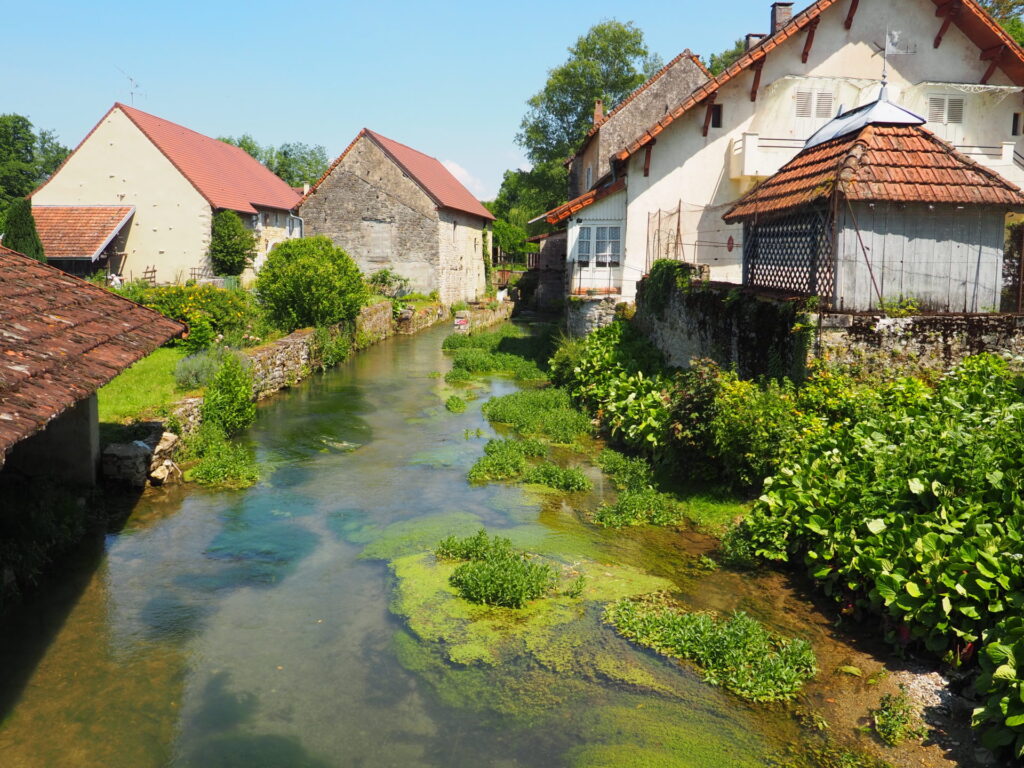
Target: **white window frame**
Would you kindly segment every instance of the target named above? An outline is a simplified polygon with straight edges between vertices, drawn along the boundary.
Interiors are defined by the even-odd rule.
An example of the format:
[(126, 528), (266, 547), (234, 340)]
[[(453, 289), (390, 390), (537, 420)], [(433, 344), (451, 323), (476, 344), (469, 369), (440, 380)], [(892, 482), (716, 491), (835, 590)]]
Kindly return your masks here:
[(575, 261), (581, 266), (585, 267), (589, 266), (592, 256), (592, 250), (591, 227), (587, 225), (578, 228), (575, 246)]
[(594, 242), (595, 265), (599, 268), (618, 268), (621, 263), (621, 225), (600, 225), (595, 227)]

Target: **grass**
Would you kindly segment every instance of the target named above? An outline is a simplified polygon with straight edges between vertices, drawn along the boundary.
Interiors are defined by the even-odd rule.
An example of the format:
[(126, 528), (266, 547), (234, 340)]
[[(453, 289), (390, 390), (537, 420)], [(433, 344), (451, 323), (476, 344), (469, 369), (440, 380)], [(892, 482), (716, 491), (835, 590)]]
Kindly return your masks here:
[(769, 631), (755, 619), (742, 612), (737, 612), (728, 617), (706, 612), (686, 612), (666, 601), (661, 594), (640, 598), (625, 598), (606, 607), (604, 618), (623, 636), (667, 656), (694, 661), (701, 669), (705, 681), (712, 685), (721, 686), (745, 699), (762, 702), (793, 699), (807, 680), (816, 674), (816, 658), (808, 642), (797, 638), (784, 638)]
[(176, 387), (174, 371), (177, 364), (186, 354), (182, 347), (162, 347), (131, 366), (98, 391), (98, 408), (101, 431), (105, 435), (122, 431), (116, 426), (131, 420), (139, 420), (154, 416), (180, 399), (183, 393)]
[(612, 504), (603, 504), (595, 514), (596, 522), (606, 526), (616, 528), (632, 525), (646, 524), (665, 525), (679, 521), (685, 514), (683, 506), (669, 495), (648, 487), (637, 490), (625, 490), (620, 493), (617, 500)]

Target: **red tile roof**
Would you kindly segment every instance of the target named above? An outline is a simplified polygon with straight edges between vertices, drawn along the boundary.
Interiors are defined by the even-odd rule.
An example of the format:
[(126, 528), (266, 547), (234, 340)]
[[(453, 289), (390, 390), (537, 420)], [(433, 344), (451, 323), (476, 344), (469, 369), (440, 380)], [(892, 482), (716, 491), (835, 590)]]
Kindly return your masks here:
[(13, 444), (43, 429), (53, 419), (94, 392), (132, 364), (184, 330), (182, 325), (111, 292), (0, 246), (0, 461)]
[(344, 159), (360, 138), (367, 137), (380, 147), (440, 208), (449, 208), (478, 216), (487, 220), (493, 220), (494, 216), (436, 159), (400, 143), (364, 128), (303, 198), (302, 202), (315, 193), (320, 185)]
[(96, 260), (134, 213), (135, 206), (48, 206), (34, 205), (32, 211), (38, 233), (47, 259), (81, 259)]
[[(765, 58), (767, 54), (804, 29), (827, 9), (836, 4), (837, 0), (816, 0), (777, 31), (764, 39), (720, 74), (701, 86), (616, 155), (618, 160), (625, 161), (651, 141), (670, 124), (715, 93), (723, 86)], [(975, 0), (963, 0), (962, 12), (954, 19), (954, 24), (982, 51), (999, 49), (999, 66), (1016, 85), (1024, 85), (1024, 51)], [(935, 6), (943, 6), (947, 0), (931, 0)]]
[(774, 214), (830, 198), (835, 190), (847, 199), (857, 201), (886, 201), (904, 203), (947, 203), (963, 205), (996, 205), (1011, 208), (1024, 208), (1024, 196), (1018, 188), (994, 172), (962, 155), (929, 131), (917, 125), (873, 125), (805, 149), (773, 175), (745, 195), (722, 218), (728, 222), (769, 214)]
[(615, 193), (625, 188), (625, 178), (620, 178), (606, 186), (591, 190), (576, 198), (567, 202), (552, 210), (535, 218), (533, 222), (543, 217), (549, 224), (556, 224), (568, 218), (579, 210)]
[[(243, 150), (124, 104), (116, 103), (79, 145), (80, 148), (113, 110), (121, 110), (213, 207), (248, 213), (257, 213), (255, 206), (285, 210), (290, 210), (296, 207), (301, 197), (294, 189)], [(60, 173), (62, 166), (53, 175)]]

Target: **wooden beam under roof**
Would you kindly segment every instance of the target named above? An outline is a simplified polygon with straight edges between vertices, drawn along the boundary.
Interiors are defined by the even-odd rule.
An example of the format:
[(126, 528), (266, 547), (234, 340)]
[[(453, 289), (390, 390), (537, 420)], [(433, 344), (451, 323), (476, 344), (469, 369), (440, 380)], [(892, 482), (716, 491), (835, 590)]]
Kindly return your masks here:
[(859, 4), (859, 0), (851, 0), (850, 7), (846, 18), (844, 24), (845, 29), (851, 29)]
[(811, 20), (807, 27), (807, 33), (801, 57), (802, 64), (807, 62), (813, 45), (815, 34), (821, 17), (816, 17)]

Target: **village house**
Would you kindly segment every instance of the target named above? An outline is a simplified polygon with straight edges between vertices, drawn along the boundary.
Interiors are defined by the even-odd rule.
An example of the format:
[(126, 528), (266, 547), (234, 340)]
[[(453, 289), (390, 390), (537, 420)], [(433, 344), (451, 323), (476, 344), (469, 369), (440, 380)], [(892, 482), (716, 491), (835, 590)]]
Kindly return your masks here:
[(303, 197), (299, 210), (308, 235), (325, 235), (351, 255), (366, 275), (387, 268), (408, 279), (412, 291), (427, 293), (437, 291), (444, 304), (475, 300), (484, 294), (486, 279), (483, 257), (487, 225), (494, 217), (438, 160), (365, 128), (333, 163), (316, 185)]
[(44, 477), (76, 485), (93, 485), (99, 462), (97, 390), (126, 368), (185, 330), (184, 326), (142, 306), (6, 248), (0, 248), (0, 384), (0, 477), (15, 474)]
[(637, 283), (656, 258), (669, 258), (709, 265), (711, 279), (741, 283), (743, 224), (721, 218), (745, 192), (780, 169), (802, 149), (807, 139), (835, 115), (840, 106), (857, 107), (875, 100), (883, 68), (888, 70), (890, 100), (927, 118), (928, 128), (967, 157), (997, 172), (1015, 185), (1024, 182), (1024, 100), (1024, 52), (974, 0), (818, 0), (794, 16), (790, 2), (772, 4), (769, 35), (747, 35), (747, 51), (721, 74), (702, 83), (617, 149), (605, 147), (612, 172), (601, 183), (544, 216), (551, 224), (567, 222), (569, 263), (587, 263), (598, 242), (579, 211), (600, 211), (605, 234), (616, 230), (621, 236), (622, 267), (600, 290), (632, 301)]
[(47, 257), (74, 274), (89, 274), (102, 266), (126, 279), (148, 277), (158, 282), (176, 282), (213, 276), (208, 253), (213, 215), (222, 210), (236, 211), (257, 236), (257, 268), (275, 243), (302, 235), (302, 221), (293, 213), (302, 195), (241, 149), (117, 102), (47, 181), (31, 194), (33, 211)]
[(971, 160), (921, 126), (926, 119), (889, 102), (884, 84), (876, 101), (837, 116), (809, 138), (803, 151), (745, 196), (723, 217), (727, 223), (743, 223), (743, 284), (754, 287), (786, 290), (819, 296), (824, 307), (845, 311), (884, 310), (910, 298), (922, 310), (971, 313), (997, 310), (1002, 302), (1005, 221), (1008, 210), (1024, 211), (1024, 194), (994, 171)]

